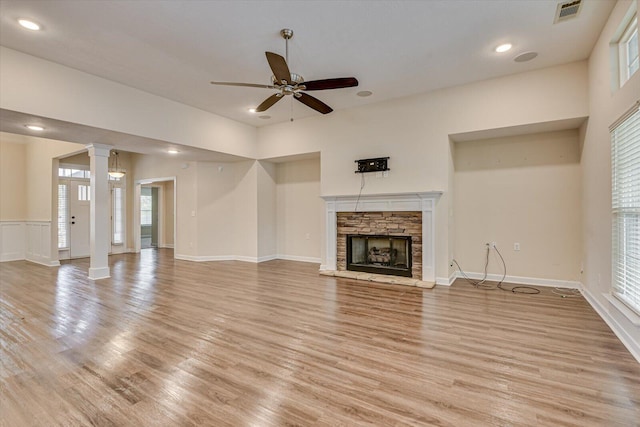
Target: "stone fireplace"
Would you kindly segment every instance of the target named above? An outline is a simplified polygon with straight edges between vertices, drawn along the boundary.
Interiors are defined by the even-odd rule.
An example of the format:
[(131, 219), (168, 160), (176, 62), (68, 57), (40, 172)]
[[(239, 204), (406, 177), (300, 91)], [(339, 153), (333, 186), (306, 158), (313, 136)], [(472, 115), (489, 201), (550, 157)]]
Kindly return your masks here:
[[(418, 278), (422, 277), (422, 213), (418, 211), (385, 211), (381, 212), (337, 212), (337, 271), (350, 270)], [(353, 259), (354, 254), (357, 258)]]
[[(347, 271), (348, 243), (348, 236), (361, 235), (373, 240), (369, 242), (366, 251), (366, 257), (372, 259), (363, 259), (361, 255), (356, 264), (376, 263), (383, 267), (401, 267), (400, 263), (410, 265), (410, 271), (402, 275), (427, 282), (435, 282), (435, 204), (442, 192), (423, 192), (421, 193), (405, 193), (353, 196), (325, 196), (326, 232), (326, 262), (321, 266), (321, 270), (330, 271)], [(393, 247), (389, 242), (389, 237), (410, 238), (410, 259), (405, 263), (397, 260), (398, 253), (402, 251), (398, 242)], [(360, 240), (360, 246), (365, 244)], [(388, 271), (381, 274), (389, 274)]]

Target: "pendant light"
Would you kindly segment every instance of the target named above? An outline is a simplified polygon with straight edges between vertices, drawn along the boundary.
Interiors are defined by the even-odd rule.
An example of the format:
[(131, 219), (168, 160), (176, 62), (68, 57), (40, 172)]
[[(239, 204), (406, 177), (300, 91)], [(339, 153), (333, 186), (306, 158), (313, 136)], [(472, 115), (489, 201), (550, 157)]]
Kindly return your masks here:
[(108, 171), (109, 176), (113, 178), (118, 178), (116, 179), (122, 178), (125, 174), (125, 170), (120, 166), (119, 161), (119, 154), (116, 150), (112, 154), (113, 160), (109, 163), (111, 163)]

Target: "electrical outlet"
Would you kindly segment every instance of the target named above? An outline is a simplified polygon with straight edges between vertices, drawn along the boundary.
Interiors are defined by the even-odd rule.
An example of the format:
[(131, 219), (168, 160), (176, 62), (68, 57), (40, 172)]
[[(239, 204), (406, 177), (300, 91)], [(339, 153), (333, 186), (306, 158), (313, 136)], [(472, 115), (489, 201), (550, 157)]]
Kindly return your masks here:
[(520, 243), (516, 243), (518, 242), (514, 243), (514, 251), (520, 251)]

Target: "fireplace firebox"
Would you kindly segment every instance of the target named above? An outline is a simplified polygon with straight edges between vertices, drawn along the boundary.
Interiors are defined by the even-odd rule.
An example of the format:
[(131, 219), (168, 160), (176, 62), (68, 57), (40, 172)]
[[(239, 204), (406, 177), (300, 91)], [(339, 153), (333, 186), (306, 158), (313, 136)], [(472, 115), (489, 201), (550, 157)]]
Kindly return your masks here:
[(411, 236), (371, 235), (347, 235), (347, 270), (408, 277), (412, 277), (412, 269), (411, 262), (412, 258), (411, 249)]

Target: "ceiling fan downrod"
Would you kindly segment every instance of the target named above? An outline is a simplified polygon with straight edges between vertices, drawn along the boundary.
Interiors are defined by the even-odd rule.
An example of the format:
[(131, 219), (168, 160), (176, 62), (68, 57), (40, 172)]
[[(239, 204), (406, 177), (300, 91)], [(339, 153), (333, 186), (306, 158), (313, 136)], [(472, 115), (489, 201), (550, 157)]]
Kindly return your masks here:
[(280, 35), (285, 39), (285, 59), (287, 63), (289, 62), (288, 53), (288, 40), (292, 38), (294, 33), (293, 34), (293, 30), (289, 29), (283, 29), (280, 31)]

